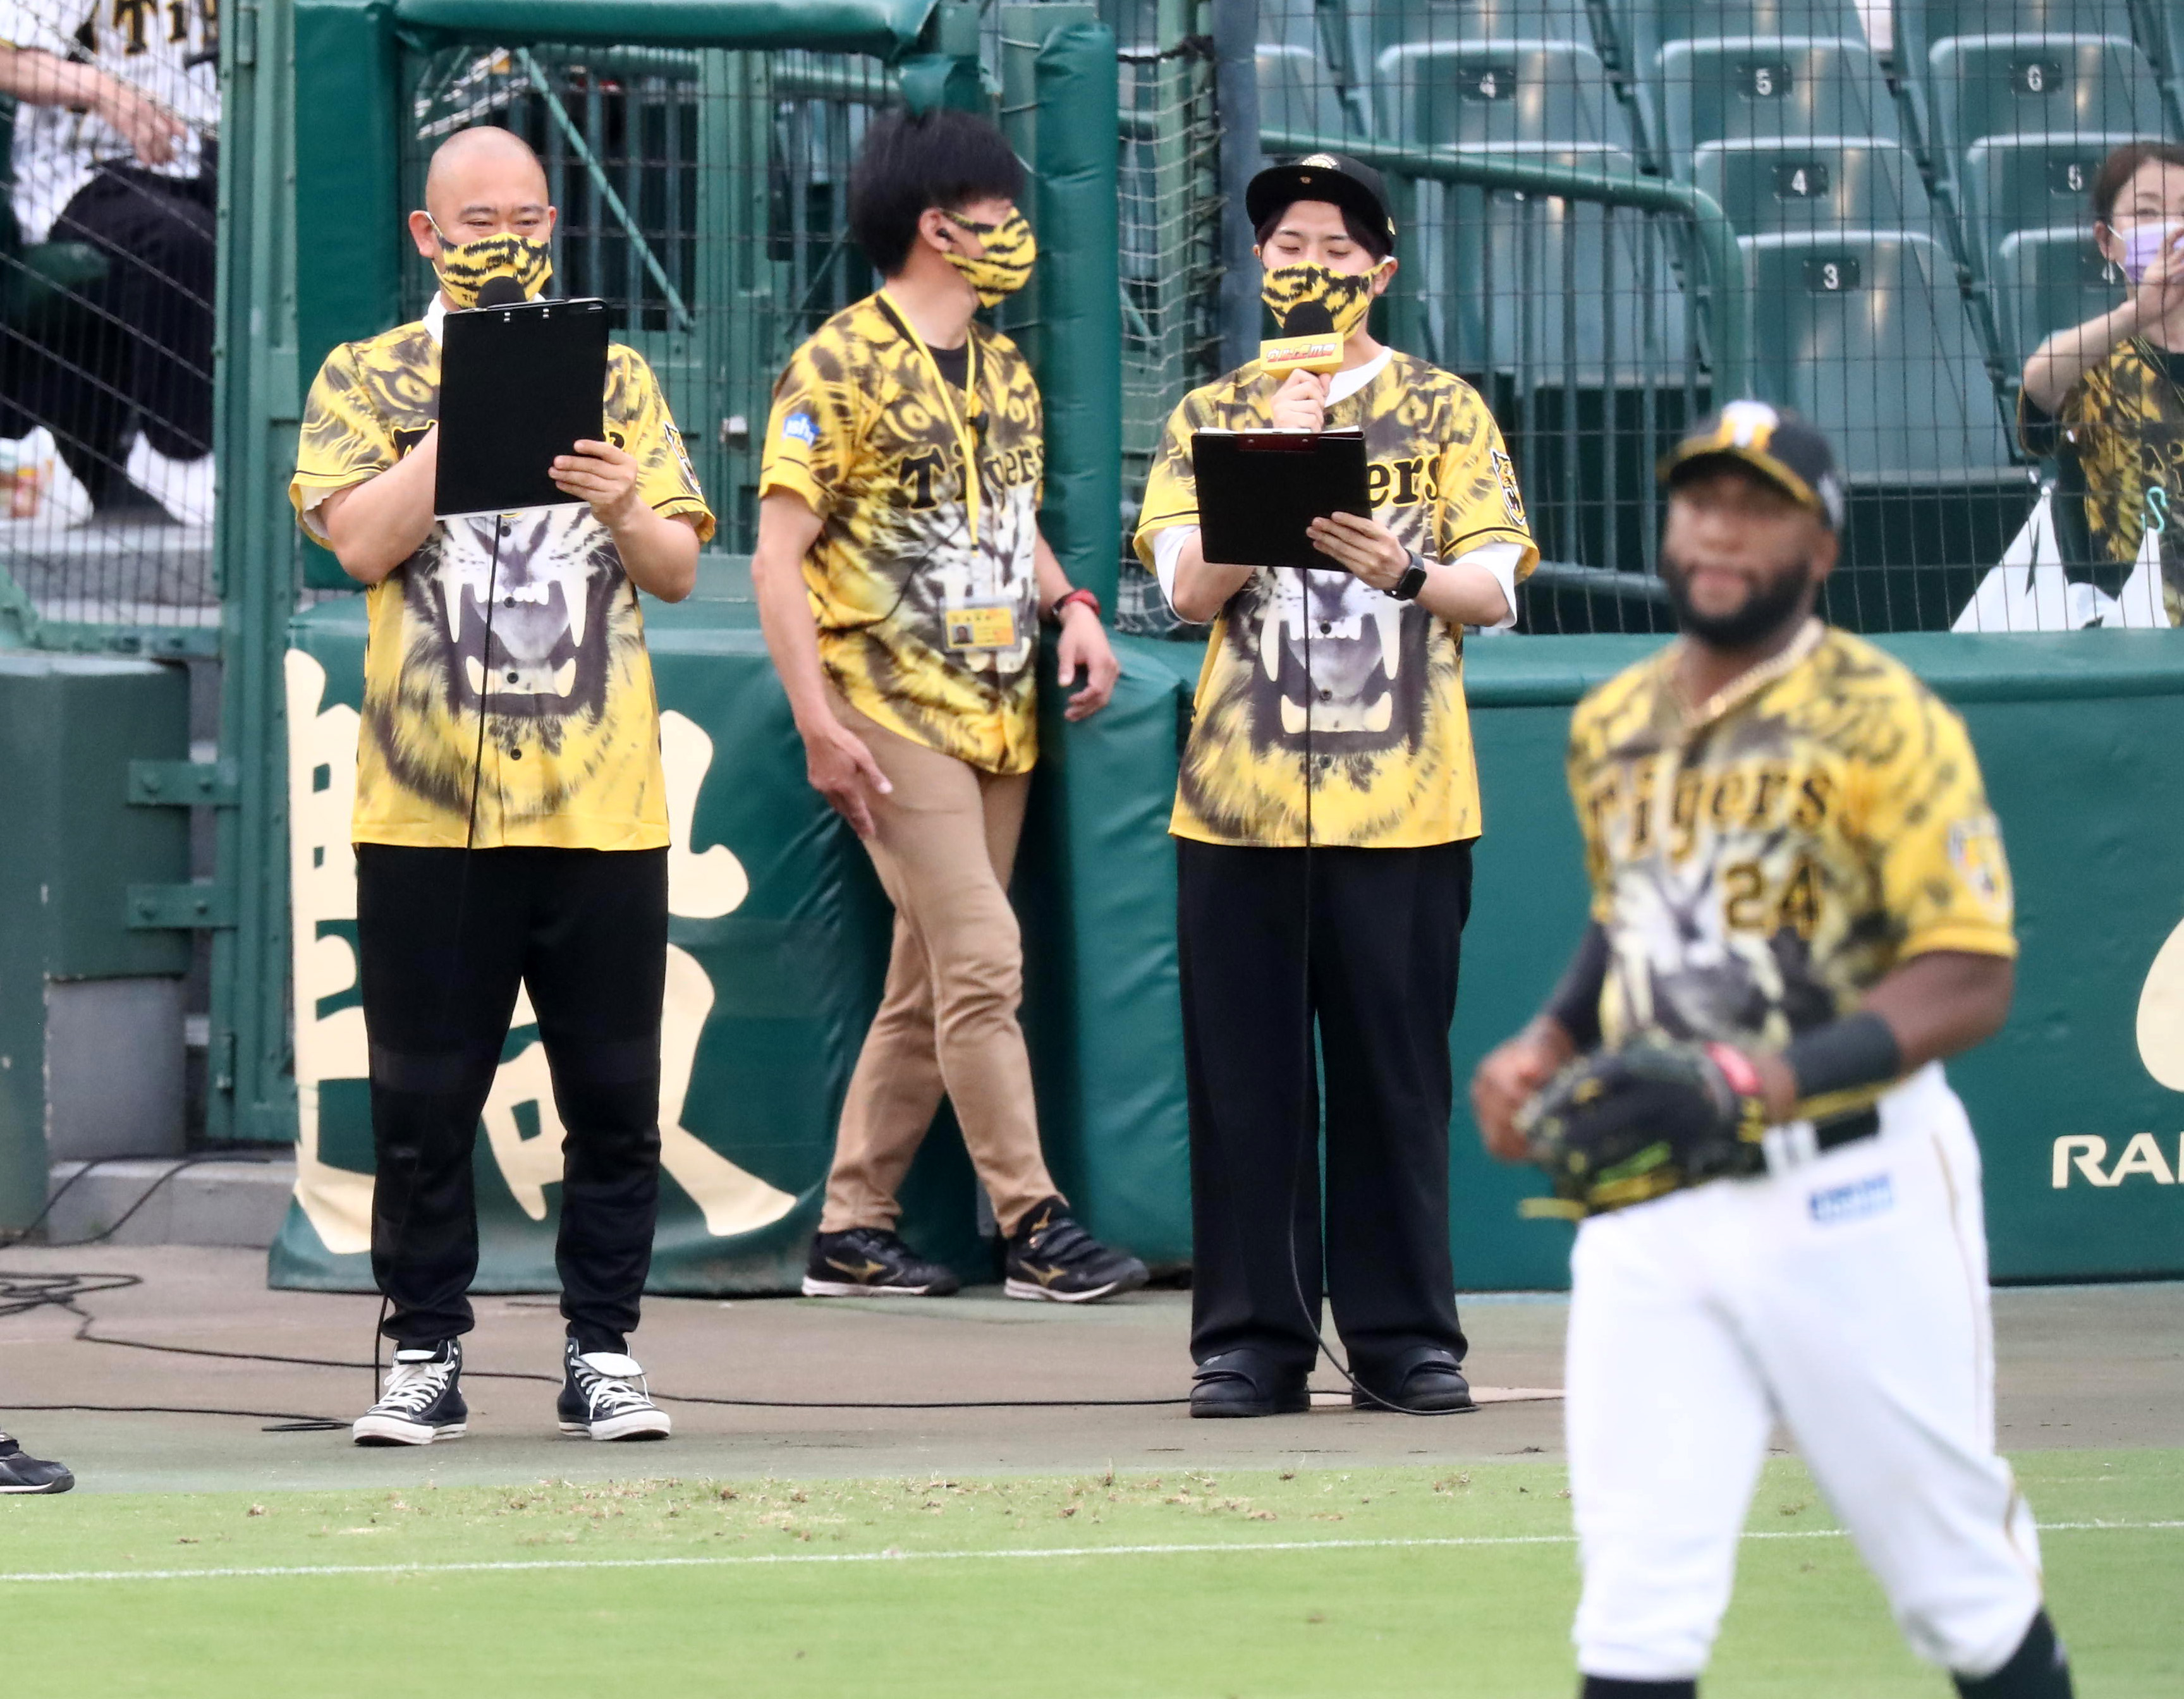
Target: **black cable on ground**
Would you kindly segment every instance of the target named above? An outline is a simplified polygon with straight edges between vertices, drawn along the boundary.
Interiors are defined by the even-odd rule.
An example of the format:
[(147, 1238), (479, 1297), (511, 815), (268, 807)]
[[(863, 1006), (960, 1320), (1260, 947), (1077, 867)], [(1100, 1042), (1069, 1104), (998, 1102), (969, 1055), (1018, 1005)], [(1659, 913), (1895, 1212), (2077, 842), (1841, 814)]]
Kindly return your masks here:
[[(81, 1299), (98, 1292), (120, 1290), (145, 1284), (140, 1275), (104, 1272), (0, 1273), (0, 1319), (49, 1307), (63, 1310), (79, 1318), (74, 1342), (185, 1356), (349, 1371), (370, 1369), (366, 1362), (176, 1345), (106, 1336), (92, 1331), (98, 1318), (81, 1306)], [(1188, 1398), (891, 1401), (783, 1400), (662, 1393), (655, 1395), (667, 1402), (728, 1407), (797, 1410), (884, 1411), (1120, 1407), (1153, 1407), (1188, 1403)], [(8, 1407), (27, 1410), (88, 1410), (128, 1413), (201, 1414), (270, 1418), (279, 1423), (265, 1432), (343, 1431), (351, 1424), (345, 1420), (298, 1413), (186, 1407), (11, 1404)], [(484, 1370), (465, 1367), (465, 1376), (560, 1385), (563, 1377), (533, 1372)]]
[(114, 1222), (102, 1232), (83, 1239), (40, 1244), (38, 1249), (71, 1249), (101, 1243), (109, 1238), (137, 1213), (161, 1188), (185, 1169), (213, 1162), (230, 1162), (263, 1167), (270, 1159), (261, 1155), (227, 1151), (204, 1151), (182, 1156), (110, 1156), (89, 1159), (55, 1189), (33, 1220), (14, 1235), (12, 1242), (20, 1245), (45, 1223), (56, 1205), (81, 1181), (100, 1167), (126, 1161), (168, 1161), (171, 1166), (152, 1182)]

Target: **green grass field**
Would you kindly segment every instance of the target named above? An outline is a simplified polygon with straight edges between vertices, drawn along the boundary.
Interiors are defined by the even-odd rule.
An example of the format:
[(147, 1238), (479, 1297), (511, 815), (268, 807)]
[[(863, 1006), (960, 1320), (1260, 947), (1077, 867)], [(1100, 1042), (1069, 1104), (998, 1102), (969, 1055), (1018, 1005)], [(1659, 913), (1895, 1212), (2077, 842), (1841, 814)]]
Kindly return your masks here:
[[(1453, 1694), (1566, 1699), (1575, 1691), (1566, 1635), (1577, 1586), (1560, 1466), (1517, 1462), (1448, 1468), (833, 1482), (641, 1480), (621, 1484), (269, 1495), (94, 1495), (0, 1501), (0, 1598), (5, 1601), (8, 1694), (381, 1699), (390, 1689), (469, 1696), (588, 1691), (639, 1696), (1042, 1694), (1265, 1699), (1276, 1696)], [(2085, 1699), (2172, 1699), (2184, 1690), (2184, 1453), (2053, 1451), (2020, 1457), (2019, 1473), (2042, 1519), (2053, 1611), (2073, 1650)], [(1872, 1585), (1794, 1459), (1774, 1459), (1755, 1503), (1734, 1602), (1707, 1691), (1712, 1696), (1942, 1696), (1949, 1687), (1903, 1650)], [(666, 1451), (634, 1456), (632, 1466), (667, 1466)]]

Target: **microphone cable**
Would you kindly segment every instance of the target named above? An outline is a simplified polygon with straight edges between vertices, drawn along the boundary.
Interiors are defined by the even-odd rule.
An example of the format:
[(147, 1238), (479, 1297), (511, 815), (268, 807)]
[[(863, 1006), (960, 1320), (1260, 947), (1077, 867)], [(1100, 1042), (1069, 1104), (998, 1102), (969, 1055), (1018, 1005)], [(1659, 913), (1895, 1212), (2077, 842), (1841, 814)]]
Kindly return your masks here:
[[(1302, 629), (1306, 691), (1303, 749), (1303, 911), (1300, 986), (1302, 1022), (1301, 1069), (1306, 1086), (1299, 1161), (1292, 1167), (1290, 1206), (1282, 1226), (1293, 1293), (1319, 1353), (1353, 1392), (1381, 1409), (1412, 1417), (1435, 1417), (1462, 1412), (1412, 1409), (1363, 1384), (1333, 1350), (1321, 1326), (1322, 1306), (1306, 1295), (1297, 1242), (1297, 1216), (1302, 1206), (1306, 1168), (1317, 1174), (1320, 1159), (1321, 1089), (1316, 1052), (1312, 966), (1313, 910), (1315, 902), (1313, 792), (1317, 767), (1314, 727), (1318, 688), (1312, 663), (1312, 567), (1299, 570), (1301, 625)], [(1324, 1221), (1326, 1205), (1323, 1199), (1310, 1223), (1324, 1269)]]
[[(510, 523), (506, 515), (496, 514), (493, 518), (483, 631), (481, 641), (478, 721), (463, 851), (453, 927), (454, 950), (443, 992), (439, 1026), (443, 1037), (453, 1038), (453, 1008), (466, 947), (465, 930), (476, 844), (476, 828), (493, 681), (493, 629), (498, 602), (498, 569), (501, 540)], [(410, 1181), (390, 1242), (389, 1262), (398, 1262), (415, 1206), (418, 1178), (424, 1155), (421, 1139), (410, 1156)], [(373, 1329), (372, 1398), (376, 1406), (382, 1386), (383, 1331), (392, 1301), (382, 1286), (377, 1318)], [(360, 979), (362, 940), (358, 939)], [(458, 653), (453, 660), (459, 667), (462, 658)], [(474, 1145), (476, 1128), (470, 1128)]]

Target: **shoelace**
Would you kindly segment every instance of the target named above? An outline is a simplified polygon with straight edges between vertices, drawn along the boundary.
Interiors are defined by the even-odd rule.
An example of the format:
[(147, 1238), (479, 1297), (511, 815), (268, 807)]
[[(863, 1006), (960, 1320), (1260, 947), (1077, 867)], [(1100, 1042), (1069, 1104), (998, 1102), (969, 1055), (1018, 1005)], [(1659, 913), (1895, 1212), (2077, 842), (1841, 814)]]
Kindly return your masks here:
[(649, 1383), (644, 1374), (638, 1374), (635, 1388), (627, 1380), (602, 1373), (579, 1362), (576, 1364), (576, 1386), (593, 1414), (611, 1415), (633, 1410), (655, 1407), (649, 1395)]
[(430, 1406), (441, 1394), (454, 1365), (436, 1361), (416, 1364), (395, 1364), (390, 1370), (386, 1386), (376, 1408), (416, 1414)]

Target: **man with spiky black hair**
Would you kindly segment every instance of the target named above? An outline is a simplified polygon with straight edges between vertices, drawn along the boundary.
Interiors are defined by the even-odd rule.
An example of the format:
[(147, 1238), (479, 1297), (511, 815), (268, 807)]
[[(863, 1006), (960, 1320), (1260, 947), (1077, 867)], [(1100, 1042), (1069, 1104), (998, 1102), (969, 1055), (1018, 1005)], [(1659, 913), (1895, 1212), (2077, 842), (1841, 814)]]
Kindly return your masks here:
[(1007, 1243), (1006, 1291), (1015, 1298), (1095, 1301), (1143, 1284), (1145, 1265), (1098, 1242), (1072, 1217), (1045, 1166), (1021, 1027), (1022, 944), (1006, 888), (1037, 751), (1035, 662), (1040, 621), (1058, 625), (1059, 683), (1084, 680), (1063, 711), (1073, 721), (1105, 705), (1119, 671), (1091, 591), (1072, 588), (1038, 526), (1045, 459), (1039, 397), (1028, 365), (1011, 340), (976, 320), (1028, 281), (1037, 248), (1017, 200), (1022, 169), (994, 125), (961, 112), (894, 113), (873, 120), (850, 179), (850, 226), (884, 287), (834, 315), (794, 353), (777, 386), (766, 439), (754, 574), (761, 621), (807, 753), (810, 781), (862, 838), (897, 912), (887, 988), (848, 1088), (822, 1214), (802, 1288), (807, 1296), (944, 1295), (958, 1289), (955, 1273), (921, 1256), (896, 1233), (899, 1188), (944, 1094)]

